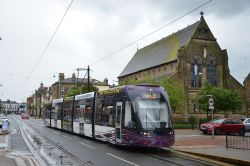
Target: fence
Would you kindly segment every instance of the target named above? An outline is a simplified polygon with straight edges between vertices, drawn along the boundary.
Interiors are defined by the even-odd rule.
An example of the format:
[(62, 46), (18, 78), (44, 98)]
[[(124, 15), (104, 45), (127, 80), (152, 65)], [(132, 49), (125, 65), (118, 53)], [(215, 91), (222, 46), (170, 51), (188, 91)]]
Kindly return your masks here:
[(250, 136), (241, 136), (227, 135), (226, 138), (226, 148), (242, 149), (249, 150), (250, 150)]

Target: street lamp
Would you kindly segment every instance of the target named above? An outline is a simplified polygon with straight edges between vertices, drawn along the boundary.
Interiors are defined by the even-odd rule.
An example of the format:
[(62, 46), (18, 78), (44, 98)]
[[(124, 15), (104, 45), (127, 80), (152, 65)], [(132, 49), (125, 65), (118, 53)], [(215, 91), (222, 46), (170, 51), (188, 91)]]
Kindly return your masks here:
[[(61, 96), (61, 86), (60, 83), (61, 85), (60, 80), (60, 74), (58, 73), (57, 72), (58, 76), (58, 89), (57, 98), (60, 98)], [(56, 78), (56, 74), (55, 76), (56, 72), (53, 76), (55, 78)]]
[(209, 97), (208, 103), (209, 109), (210, 111), (211, 109), (211, 118), (212, 122), (211, 120), (212, 124), (212, 139), (214, 139), (214, 129), (213, 118), (214, 114), (213, 116), (214, 108), (214, 104), (213, 95), (207, 95), (205, 96)]
[[(1, 99), (0, 100), (0, 110), (2, 113), (2, 108)], [(2, 83), (0, 83), (0, 87), (2, 87)], [(0, 39), (1, 41), (1, 36)]]
[[(0, 87), (4, 86), (3, 85), (0, 81)], [(2, 96), (3, 96), (3, 95), (2, 94)]]

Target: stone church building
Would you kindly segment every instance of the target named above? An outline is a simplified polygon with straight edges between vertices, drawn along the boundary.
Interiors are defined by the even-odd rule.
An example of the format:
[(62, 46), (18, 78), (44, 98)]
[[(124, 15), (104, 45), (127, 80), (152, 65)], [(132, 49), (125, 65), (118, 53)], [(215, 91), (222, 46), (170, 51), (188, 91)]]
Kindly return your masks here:
[(228, 55), (226, 49), (221, 49), (216, 39), (210, 30), (203, 16), (203, 12), (202, 11), (200, 20), (173, 34), (162, 39), (143, 48), (138, 50), (130, 61), (118, 77), (119, 81), (119, 84), (125, 84), (129, 82), (129, 80), (142, 80), (148, 78), (176, 77), (183, 83), (184, 88), (187, 93), (187, 107), (189, 113), (197, 111), (197, 105), (193, 100), (197, 95), (203, 84), (207, 81), (214, 85), (220, 85), (228, 89), (234, 88), (240, 93), (243, 100), (243, 111), (248, 110), (246, 109), (245, 94), (245, 87), (238, 82), (230, 73), (228, 62)]

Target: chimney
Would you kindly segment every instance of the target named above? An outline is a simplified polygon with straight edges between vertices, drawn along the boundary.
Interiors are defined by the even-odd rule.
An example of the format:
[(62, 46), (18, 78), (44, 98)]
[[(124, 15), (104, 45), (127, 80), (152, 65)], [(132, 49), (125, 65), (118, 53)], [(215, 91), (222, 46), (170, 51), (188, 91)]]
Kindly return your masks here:
[(65, 80), (64, 79), (64, 73), (59, 73), (59, 81)]
[(104, 83), (107, 85), (108, 85), (108, 79), (106, 77), (103, 82)]
[(74, 72), (72, 75), (72, 81), (75, 82), (76, 78), (76, 76)]

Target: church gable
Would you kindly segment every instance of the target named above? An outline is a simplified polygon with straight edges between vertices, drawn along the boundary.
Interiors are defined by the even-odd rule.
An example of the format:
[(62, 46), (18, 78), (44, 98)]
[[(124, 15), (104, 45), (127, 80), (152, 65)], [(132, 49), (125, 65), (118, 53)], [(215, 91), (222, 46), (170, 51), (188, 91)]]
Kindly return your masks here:
[(202, 15), (201, 20), (201, 22), (194, 33), (194, 36), (193, 34), (192, 39), (210, 40), (216, 40), (207, 24)]

